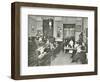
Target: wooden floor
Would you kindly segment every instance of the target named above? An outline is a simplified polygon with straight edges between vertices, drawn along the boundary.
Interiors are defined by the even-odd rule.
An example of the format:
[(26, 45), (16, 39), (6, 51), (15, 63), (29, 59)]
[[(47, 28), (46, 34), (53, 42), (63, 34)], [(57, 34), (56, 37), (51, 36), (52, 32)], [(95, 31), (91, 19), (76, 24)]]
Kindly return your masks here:
[(61, 50), (59, 54), (57, 54), (57, 57), (53, 60), (51, 62), (51, 66), (58, 65), (66, 65), (75, 64), (79, 64), (74, 62), (73, 64), (72, 61), (71, 54), (67, 53), (65, 53), (62, 51)]

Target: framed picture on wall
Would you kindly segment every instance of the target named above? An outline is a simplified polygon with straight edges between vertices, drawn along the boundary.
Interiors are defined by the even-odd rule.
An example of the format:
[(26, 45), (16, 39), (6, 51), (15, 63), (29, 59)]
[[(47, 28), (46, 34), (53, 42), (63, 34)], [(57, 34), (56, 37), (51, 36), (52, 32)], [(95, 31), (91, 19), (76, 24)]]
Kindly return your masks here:
[(19, 2), (15, 2), (11, 4), (11, 52), (11, 78), (16, 80), (25, 79), (47, 78), (60, 77), (78, 76), (89, 75), (96, 75), (97, 73), (97, 7), (87, 6), (66, 5), (57, 4), (53, 4), (33, 3)]

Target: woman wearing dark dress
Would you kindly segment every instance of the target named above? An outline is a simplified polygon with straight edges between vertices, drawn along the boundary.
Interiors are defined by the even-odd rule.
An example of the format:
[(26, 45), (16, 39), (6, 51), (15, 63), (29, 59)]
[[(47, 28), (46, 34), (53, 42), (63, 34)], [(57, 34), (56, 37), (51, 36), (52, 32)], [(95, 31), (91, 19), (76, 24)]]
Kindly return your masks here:
[(77, 47), (77, 51), (75, 55), (74, 54), (72, 62), (78, 62), (76, 63), (86, 64), (87, 63), (86, 52), (86, 48), (83, 42), (81, 45), (80, 43)]

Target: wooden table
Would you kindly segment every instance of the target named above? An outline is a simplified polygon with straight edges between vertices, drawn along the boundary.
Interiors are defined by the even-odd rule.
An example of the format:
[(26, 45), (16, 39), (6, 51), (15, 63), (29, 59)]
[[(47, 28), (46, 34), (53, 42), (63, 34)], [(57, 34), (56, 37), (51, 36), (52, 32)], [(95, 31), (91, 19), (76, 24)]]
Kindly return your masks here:
[(64, 47), (64, 52), (65, 54), (66, 50), (72, 50), (72, 51), (77, 49), (74, 48)]

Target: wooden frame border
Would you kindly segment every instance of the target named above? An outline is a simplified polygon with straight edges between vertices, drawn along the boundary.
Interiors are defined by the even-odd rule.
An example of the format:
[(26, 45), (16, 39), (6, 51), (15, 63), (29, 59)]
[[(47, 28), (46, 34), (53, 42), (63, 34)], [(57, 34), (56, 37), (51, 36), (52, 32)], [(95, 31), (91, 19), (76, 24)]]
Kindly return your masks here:
[[(16, 2), (15, 2), (11, 4), (11, 78), (16, 80), (27, 79), (31, 79), (42, 78), (46, 78), (61, 77), (76, 76), (92, 75), (96, 75), (97, 73), (97, 57), (98, 59), (97, 55), (98, 49), (97, 51), (98, 39), (97, 31), (98, 33), (97, 24), (97, 7), (83, 6), (67, 5), (50, 4), (34, 3), (17, 2)], [(52, 74), (36, 75), (20, 76), (20, 8), (21, 6), (30, 7), (38, 7), (49, 8), (53, 8), (66, 9), (70, 9), (85, 10), (93, 10), (95, 13), (94, 20), (95, 18), (94, 23), (95, 24), (94, 33), (95, 38), (94, 41), (95, 46), (94, 49), (94, 53), (95, 57), (94, 58), (95, 62), (93, 63), (95, 64), (94, 69), (95, 69), (94, 72), (88, 72), (68, 73)]]

